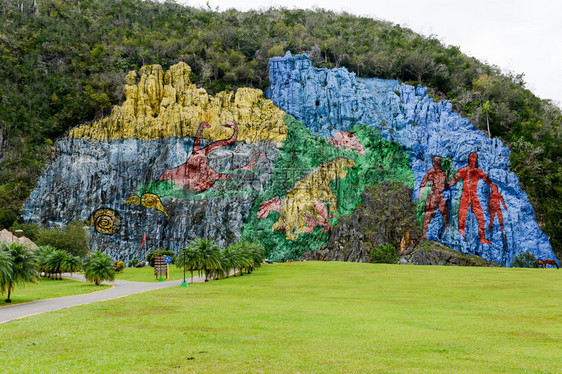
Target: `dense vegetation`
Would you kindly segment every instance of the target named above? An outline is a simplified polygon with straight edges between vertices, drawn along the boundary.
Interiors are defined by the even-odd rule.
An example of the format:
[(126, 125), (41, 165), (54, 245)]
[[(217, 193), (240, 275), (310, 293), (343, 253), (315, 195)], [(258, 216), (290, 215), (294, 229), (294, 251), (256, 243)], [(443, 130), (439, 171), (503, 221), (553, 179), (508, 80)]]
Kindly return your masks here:
[(289, 49), (294, 53), (307, 53), (318, 67), (345, 66), (361, 77), (391, 78), (430, 86), (433, 97), (452, 101), (455, 110), (467, 117), (479, 128), (508, 143), (511, 149), (512, 170), (518, 175), (535, 208), (537, 221), (548, 235), (556, 253), (562, 255), (562, 155), (561, 110), (549, 101), (541, 100), (525, 88), (523, 75), (502, 74), (498, 67), (490, 66), (462, 54), (457, 47), (444, 45), (433, 37), (426, 38), (392, 23), (321, 10), (311, 11), (279, 9), (243, 12), (229, 10), (221, 13), (183, 6), (170, 1), (164, 3), (136, 0), (19, 0), (0, 2), (0, 225), (7, 227), (17, 218), (23, 202), (29, 195), (37, 179), (54, 153), (53, 142), (72, 127), (107, 114), (112, 106), (123, 100), (122, 80), (127, 71), (137, 69), (144, 64), (159, 64), (166, 68), (179, 61), (186, 61), (193, 69), (192, 80), (212, 92), (246, 86), (264, 89), (268, 86), (267, 63), (269, 57), (280, 55)]

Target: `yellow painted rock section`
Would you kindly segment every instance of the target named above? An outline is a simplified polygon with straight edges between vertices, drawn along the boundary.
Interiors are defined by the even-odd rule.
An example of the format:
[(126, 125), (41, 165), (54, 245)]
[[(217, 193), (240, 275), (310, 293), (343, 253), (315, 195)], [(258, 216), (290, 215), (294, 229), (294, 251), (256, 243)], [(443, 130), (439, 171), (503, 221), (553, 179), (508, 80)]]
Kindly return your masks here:
[(228, 139), (232, 134), (232, 129), (223, 127), (224, 122), (234, 121), (239, 127), (238, 141), (254, 142), (261, 141), (275, 141), (279, 146), (287, 137), (287, 128), (283, 121), (285, 112), (274, 105), (272, 101), (264, 97), (261, 89), (241, 88), (235, 92), (220, 92), (214, 97), (207, 94), (206, 89), (198, 88), (189, 80), (191, 69), (186, 63), (181, 62), (173, 66), (165, 73), (160, 65), (143, 66), (139, 72), (131, 71), (125, 78), (125, 91), (126, 99), (122, 106), (115, 106), (109, 116), (93, 123), (70, 130), (69, 137), (104, 141), (130, 139), (152, 140), (173, 137), (194, 137), (201, 122), (208, 122), (213, 127), (203, 130), (201, 138), (213, 140)]
[(349, 169), (355, 166), (355, 160), (342, 157), (338, 157), (321, 165), (317, 168), (309, 172), (298, 181), (294, 185), (283, 200), (280, 206), (280, 216), (278, 220), (272, 227), (272, 231), (281, 227), (285, 229), (286, 239), (295, 241), (299, 234), (304, 232), (306, 219), (307, 215), (316, 219), (321, 219), (315, 206), (317, 202), (330, 204), (329, 211), (336, 212), (338, 205), (338, 200), (334, 194), (330, 189), (330, 183), (335, 180), (345, 178)]

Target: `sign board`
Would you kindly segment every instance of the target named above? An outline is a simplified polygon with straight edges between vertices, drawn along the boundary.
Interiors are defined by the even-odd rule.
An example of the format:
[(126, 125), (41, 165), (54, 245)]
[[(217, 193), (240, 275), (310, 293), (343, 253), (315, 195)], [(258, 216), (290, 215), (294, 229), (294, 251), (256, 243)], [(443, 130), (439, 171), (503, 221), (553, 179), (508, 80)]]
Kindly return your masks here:
[(164, 256), (160, 255), (156, 255), (154, 258), (154, 273), (157, 279), (164, 280), (162, 279), (167, 279), (169, 278), (168, 273), (168, 263), (166, 263), (165, 258)]
[(170, 256), (166, 256), (164, 257), (164, 261), (166, 264), (170, 264), (172, 261)]

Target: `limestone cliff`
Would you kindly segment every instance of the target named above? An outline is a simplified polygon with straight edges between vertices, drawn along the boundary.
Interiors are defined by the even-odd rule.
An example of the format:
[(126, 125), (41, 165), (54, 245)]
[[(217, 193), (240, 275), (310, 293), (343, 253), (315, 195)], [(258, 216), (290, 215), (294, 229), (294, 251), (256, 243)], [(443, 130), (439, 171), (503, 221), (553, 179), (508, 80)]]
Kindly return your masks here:
[[(236, 93), (224, 92), (213, 97), (189, 82), (190, 67), (180, 62), (165, 72), (157, 65), (143, 67), (139, 72), (130, 72), (126, 78), (126, 99), (123, 105), (114, 107), (110, 116), (99, 121), (72, 129), (68, 137), (56, 142), (57, 156), (40, 179), (38, 184), (25, 204), (22, 215), (26, 221), (37, 222), (50, 226), (63, 225), (75, 220), (84, 221), (90, 228), (92, 248), (104, 250), (118, 259), (142, 258), (147, 251), (163, 247), (178, 251), (191, 239), (197, 237), (215, 238), (222, 246), (237, 239), (254, 200), (269, 182), (272, 165), (278, 154), (278, 147), (286, 137), (285, 114), (255, 89), (240, 89)], [(183, 172), (165, 178), (166, 172), (180, 168)], [(195, 190), (186, 181), (195, 181)]]
[[(104, 250), (119, 260), (142, 258), (147, 251), (163, 248), (178, 251), (195, 237), (214, 238), (222, 246), (239, 239), (257, 241), (265, 245), (270, 260), (297, 259), (307, 251), (326, 250), (339, 259), (364, 258), (369, 246), (408, 240), (400, 225), (388, 225), (397, 213), (385, 208), (383, 193), (374, 200), (362, 193), (394, 181), (408, 189), (399, 205), (417, 203), (416, 220), (423, 229), (410, 227), (410, 237), (422, 236), (440, 242), (466, 254), (475, 254), (508, 266), (515, 255), (528, 250), (540, 259), (555, 258), (547, 239), (533, 219), (533, 210), (509, 166), (509, 151), (498, 139), (489, 139), (455, 112), (447, 102), (437, 103), (427, 96), (427, 89), (379, 79), (359, 79), (345, 69), (315, 69), (306, 56), (287, 56), (270, 60), (270, 88), (267, 99), (259, 90), (244, 88), (211, 96), (189, 82), (190, 68), (182, 62), (165, 71), (158, 65), (147, 66), (125, 77), (126, 100), (105, 118), (76, 128), (56, 144), (57, 155), (25, 204), (22, 215), (28, 221), (54, 226), (79, 220), (90, 227), (92, 248)], [(332, 249), (341, 247), (353, 255), (338, 256)]]
[[(271, 59), (269, 65), (271, 85), (267, 95), (280, 107), (318, 135), (329, 136), (361, 124), (377, 129), (383, 139), (399, 143), (409, 155), (409, 164), (416, 178), (412, 198), (420, 205), (420, 221), (426, 222), (428, 239), (436, 240), (464, 253), (480, 255), (484, 258), (509, 266), (514, 256), (522, 252), (530, 252), (539, 258), (555, 258), (546, 236), (539, 228), (533, 216), (533, 210), (514, 173), (509, 170), (509, 149), (497, 139), (489, 139), (466, 119), (453, 112), (449, 101), (436, 102), (427, 95), (427, 89), (421, 86), (415, 87), (392, 80), (360, 79), (343, 68), (330, 70), (314, 68), (307, 56), (293, 56), (289, 53), (285, 56)], [(434, 168), (434, 158), (439, 157), (440, 166)]]

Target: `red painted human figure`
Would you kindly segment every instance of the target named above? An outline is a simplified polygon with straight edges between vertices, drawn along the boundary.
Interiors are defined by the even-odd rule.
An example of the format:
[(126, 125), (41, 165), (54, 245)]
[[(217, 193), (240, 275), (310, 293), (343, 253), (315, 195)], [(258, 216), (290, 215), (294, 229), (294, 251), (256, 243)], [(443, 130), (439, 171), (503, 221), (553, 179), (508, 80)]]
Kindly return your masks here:
[(480, 169), (477, 167), (478, 155), (474, 152), (471, 152), (468, 158), (468, 166), (460, 169), (456, 174), (450, 183), (450, 187), (456, 184), (461, 178), (463, 181), (463, 191), (461, 197), (459, 209), (459, 222), (458, 226), (460, 234), (465, 235), (465, 229), (466, 219), (468, 212), (468, 208), (470, 207), (477, 218), (479, 226), (478, 231), (481, 244), (491, 244), (491, 242), (485, 238), (485, 221), (484, 214), (477, 195), (477, 188), (480, 178), (492, 188), (493, 184), (489, 177)]
[(422, 193), (423, 189), (428, 182), (431, 183), (431, 189), (426, 201), (425, 208), (425, 216), (423, 226), (423, 232), (422, 239), (426, 239), (427, 229), (435, 213), (434, 214), (436, 205), (443, 216), (445, 225), (445, 227), (449, 228), (449, 218), (445, 200), (442, 193), (443, 188), (447, 187), (446, 175), (442, 169), (441, 171), (441, 160), (439, 156), (435, 156), (433, 159), (433, 168), (428, 171), (421, 183), (418, 202), (422, 197)]
[(494, 220), (494, 216), (497, 214), (499, 222), (500, 222), (501, 230), (504, 231), (503, 218), (501, 210), (500, 201), (503, 205), (505, 210), (507, 211), (507, 207), (504, 200), (502, 196), (498, 191), (498, 187), (494, 184), (492, 187), (492, 192), (489, 196), (488, 212), (490, 213), (489, 230), (487, 231), (491, 233)]

